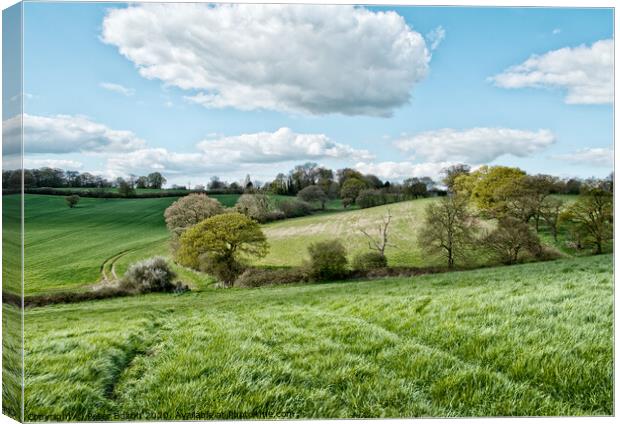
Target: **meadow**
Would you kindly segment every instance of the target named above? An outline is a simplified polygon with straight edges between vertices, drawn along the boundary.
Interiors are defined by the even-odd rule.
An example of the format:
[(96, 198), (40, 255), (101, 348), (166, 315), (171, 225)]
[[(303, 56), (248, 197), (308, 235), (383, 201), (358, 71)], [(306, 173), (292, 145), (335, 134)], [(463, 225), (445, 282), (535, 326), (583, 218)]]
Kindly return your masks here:
[(449, 417), (464, 416), (561, 415), (611, 415), (613, 411), (613, 310), (612, 255), (604, 255), (521, 265), (405, 278), (252, 289), (205, 289), (180, 295), (158, 294), (30, 309), (25, 314), (26, 420), (204, 419), (227, 418)]
[[(69, 209), (62, 196), (26, 194), (25, 199), (25, 294), (29, 295), (68, 290), (86, 290), (101, 279), (121, 276), (133, 262), (155, 255), (169, 255), (168, 235), (163, 216), (164, 210), (177, 198), (114, 199), (82, 198), (77, 207)], [(394, 246), (387, 249), (387, 255), (390, 265), (423, 265), (420, 253), (415, 241), (416, 226), (422, 218), (424, 206), (434, 199), (421, 199), (362, 210), (351, 209), (343, 210), (339, 200), (328, 203), (326, 210), (311, 216), (280, 221), (262, 226), (270, 242), (270, 254), (255, 264), (261, 266), (293, 266), (301, 263), (311, 242), (334, 237), (340, 238), (349, 249), (350, 255), (367, 250), (367, 241), (357, 228), (364, 225), (372, 233), (390, 209), (393, 216), (392, 230)], [(194, 286), (210, 282), (207, 278), (177, 267), (175, 269)], [(18, 196), (4, 196), (7, 220), (18, 215), (18, 202), (10, 202)], [(212, 195), (225, 206), (233, 206), (239, 195)], [(275, 200), (285, 198), (279, 195)]]
[[(76, 208), (68, 209), (63, 196), (25, 195), (25, 295), (72, 289), (84, 289), (100, 280), (102, 272), (127, 255), (125, 266), (136, 257), (140, 259), (153, 254), (168, 254), (167, 242), (169, 235), (164, 223), (163, 212), (177, 198), (127, 199), (108, 199), (82, 198)], [(4, 196), (5, 220), (16, 221), (19, 211), (18, 195)], [(226, 194), (213, 196), (226, 206), (233, 206), (239, 196)], [(11, 243), (10, 233), (5, 233), (6, 245)]]

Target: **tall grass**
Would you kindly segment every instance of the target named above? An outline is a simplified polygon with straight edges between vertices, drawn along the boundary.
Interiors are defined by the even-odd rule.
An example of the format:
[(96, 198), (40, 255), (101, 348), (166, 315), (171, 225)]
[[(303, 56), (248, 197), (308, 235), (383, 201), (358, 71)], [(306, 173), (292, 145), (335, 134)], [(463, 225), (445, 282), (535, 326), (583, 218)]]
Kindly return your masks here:
[(256, 289), (209, 290), (181, 295), (157, 295), (45, 307), (26, 311), (26, 420), (42, 418), (82, 420), (115, 419), (307, 418), (453, 416), (572, 415), (609, 415), (613, 413), (612, 342), (613, 307), (611, 255), (472, 271), (370, 281)]

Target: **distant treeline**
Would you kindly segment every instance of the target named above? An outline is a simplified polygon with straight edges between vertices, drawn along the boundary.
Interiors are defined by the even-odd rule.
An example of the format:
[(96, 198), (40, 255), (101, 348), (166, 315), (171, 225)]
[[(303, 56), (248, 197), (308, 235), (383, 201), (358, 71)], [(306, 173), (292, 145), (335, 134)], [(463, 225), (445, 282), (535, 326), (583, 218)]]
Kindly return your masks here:
[[(113, 198), (122, 197), (142, 198), (165, 197), (174, 197), (193, 192), (200, 192), (210, 194), (229, 194), (256, 193), (295, 196), (309, 187), (318, 187), (327, 199), (342, 199), (345, 206), (359, 203), (359, 207), (366, 207), (414, 198), (445, 195), (451, 184), (450, 180), (460, 173), (471, 171), (467, 165), (456, 165), (444, 170), (442, 181), (438, 182), (429, 177), (411, 177), (399, 182), (383, 180), (373, 174), (363, 174), (355, 169), (345, 168), (335, 171), (312, 162), (296, 165), (289, 173), (279, 173), (272, 181), (264, 182), (253, 180), (248, 174), (244, 181), (226, 182), (215, 176), (205, 185), (197, 184), (192, 187), (175, 185), (168, 189), (161, 188), (166, 184), (166, 179), (160, 172), (154, 172), (144, 176), (131, 175), (127, 178), (118, 178), (111, 180), (87, 172), (69, 171), (47, 167), (35, 169), (13, 170), (3, 171), (3, 194), (17, 193), (21, 191), (23, 178), (24, 192), (34, 194), (63, 195), (78, 195), (84, 197)], [(590, 181), (575, 178), (563, 179), (557, 178), (553, 190), (554, 194), (579, 194), (583, 185)], [(140, 189), (156, 189), (156, 191), (136, 191)]]

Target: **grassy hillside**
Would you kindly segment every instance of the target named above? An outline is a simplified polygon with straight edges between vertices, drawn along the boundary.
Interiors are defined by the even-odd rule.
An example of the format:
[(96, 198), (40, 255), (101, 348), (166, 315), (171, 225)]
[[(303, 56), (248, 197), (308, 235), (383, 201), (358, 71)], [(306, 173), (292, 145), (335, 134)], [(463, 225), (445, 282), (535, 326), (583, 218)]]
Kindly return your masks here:
[(384, 280), (256, 289), (205, 290), (181, 295), (152, 295), (26, 310), (26, 420), (48, 419), (65, 420), (338, 417), (477, 416), (534, 415), (612, 415), (612, 321), (613, 315), (612, 256), (607, 255), (474, 271)]
[[(26, 295), (47, 291), (71, 289), (94, 283), (99, 280), (102, 266), (109, 265), (110, 261), (138, 259), (155, 254), (166, 254), (168, 235), (163, 216), (164, 210), (177, 198), (129, 199), (106, 199), (82, 198), (77, 208), (69, 209), (62, 196), (25, 195), (25, 277)], [(3, 196), (5, 208), (4, 219), (13, 222), (19, 213), (18, 203), (13, 201), (19, 196)], [(239, 195), (214, 195), (225, 206), (233, 206)]]
[[(103, 273), (122, 275), (131, 263), (152, 255), (168, 255), (168, 234), (162, 213), (176, 198), (130, 199), (106, 199), (82, 198), (77, 208), (68, 209), (62, 196), (25, 195), (26, 294), (82, 288), (97, 282)], [(419, 266), (439, 264), (438, 260), (433, 261), (416, 242), (417, 231), (422, 222), (425, 205), (436, 200), (430, 198), (392, 204), (361, 210), (342, 210), (339, 202), (332, 202), (328, 211), (307, 217), (284, 220), (263, 226), (271, 247), (268, 256), (256, 263), (263, 266), (288, 266), (299, 265), (306, 255), (308, 245), (312, 242), (329, 238), (338, 238), (344, 243), (350, 256), (368, 250), (368, 241), (357, 228), (362, 227), (372, 234), (376, 234), (378, 226), (389, 209), (393, 217), (390, 232), (390, 241), (393, 245), (386, 252), (390, 266)], [(3, 216), (6, 222), (14, 222), (18, 212), (15, 196), (4, 196), (6, 212)], [(225, 206), (233, 206), (239, 195), (214, 195)], [(203, 278), (176, 268), (191, 283), (200, 285), (205, 282)], [(5, 244), (11, 248), (10, 232), (5, 232)], [(550, 235), (546, 240), (551, 243)]]

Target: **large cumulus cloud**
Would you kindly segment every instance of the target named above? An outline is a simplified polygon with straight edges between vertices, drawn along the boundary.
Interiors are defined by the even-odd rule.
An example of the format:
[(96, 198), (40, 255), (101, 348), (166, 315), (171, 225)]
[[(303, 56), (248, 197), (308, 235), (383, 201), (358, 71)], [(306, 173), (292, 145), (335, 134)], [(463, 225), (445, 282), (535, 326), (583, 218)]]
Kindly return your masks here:
[(116, 46), (119, 52), (135, 64), (141, 75), (188, 91), (187, 98), (206, 107), (219, 108), (231, 107), (242, 110), (265, 109), (299, 113), (389, 116), (393, 110), (409, 101), (413, 86), (427, 74), (430, 55), (423, 37), (409, 26), (401, 16), (394, 12), (373, 12), (361, 7), (316, 5), (186, 4), (145, 4), (109, 11), (103, 21), (101, 38), (106, 43)]

